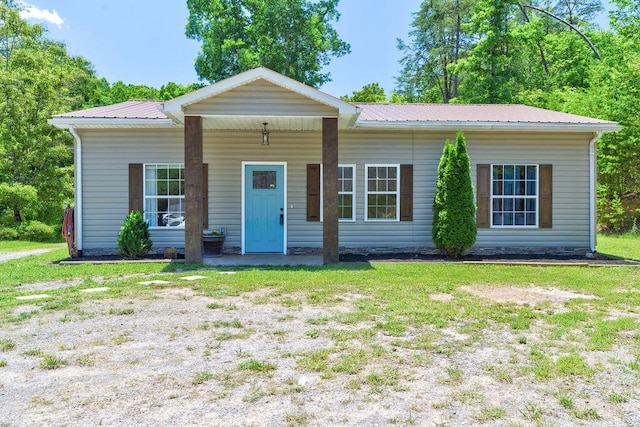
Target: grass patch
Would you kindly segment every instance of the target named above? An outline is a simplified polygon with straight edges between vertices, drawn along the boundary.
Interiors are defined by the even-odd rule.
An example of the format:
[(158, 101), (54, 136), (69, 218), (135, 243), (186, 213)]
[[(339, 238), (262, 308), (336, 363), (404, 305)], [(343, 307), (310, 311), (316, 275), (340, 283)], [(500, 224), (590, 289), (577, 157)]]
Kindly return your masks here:
[(613, 235), (599, 234), (597, 237), (597, 251), (603, 254), (633, 260), (640, 261), (640, 235), (629, 233), (619, 235)]
[(199, 385), (214, 378), (214, 376), (212, 373), (205, 371), (200, 371), (195, 374), (193, 379), (192, 382), (193, 385)]
[(133, 308), (119, 309), (115, 309), (113, 308), (109, 310), (109, 314), (114, 315), (129, 315), (134, 313), (134, 309)]
[(39, 366), (42, 369), (51, 370), (60, 368), (69, 364), (67, 361), (61, 358), (54, 355), (45, 354)]
[(270, 362), (260, 361), (255, 359), (252, 359), (242, 362), (238, 365), (238, 369), (242, 371), (251, 371), (264, 373), (265, 372), (269, 372), (277, 369), (277, 365)]
[(4, 352), (13, 350), (16, 346), (15, 342), (9, 339), (1, 339), (0, 342), (0, 351)]

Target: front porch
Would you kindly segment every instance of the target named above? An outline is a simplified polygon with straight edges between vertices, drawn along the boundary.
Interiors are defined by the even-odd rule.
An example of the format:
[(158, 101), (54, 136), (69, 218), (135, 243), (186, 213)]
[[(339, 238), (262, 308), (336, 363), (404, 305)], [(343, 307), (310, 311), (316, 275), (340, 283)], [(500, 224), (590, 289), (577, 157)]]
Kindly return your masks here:
[(243, 266), (320, 266), (324, 264), (323, 255), (295, 255), (273, 254), (249, 254), (241, 255), (226, 255), (218, 257), (203, 255), (203, 263), (207, 265), (228, 267)]
[[(204, 261), (201, 239), (203, 229), (207, 228), (209, 220), (219, 223), (216, 215), (211, 212), (215, 202), (208, 204), (209, 186), (207, 171), (213, 176), (222, 176), (220, 164), (214, 165), (204, 159), (218, 160), (211, 151), (220, 141), (218, 135), (226, 135), (230, 132), (256, 133), (256, 141), (262, 132), (262, 144), (258, 147), (242, 152), (241, 165), (242, 192), (241, 205), (240, 249), (243, 254), (253, 252), (272, 252), (287, 255), (287, 232), (289, 211), (294, 208), (294, 203), (287, 203), (287, 164), (284, 158), (290, 154), (269, 144), (267, 129), (281, 133), (298, 134), (320, 133), (316, 147), (321, 152), (323, 200), (317, 200), (317, 207), (322, 206), (322, 222), (319, 214), (314, 221), (321, 223), (323, 263), (338, 263), (338, 130), (351, 126), (358, 116), (358, 109), (352, 105), (264, 68), (257, 68), (167, 102), (161, 106), (163, 113), (184, 126), (184, 238), (186, 262), (199, 263)], [(245, 187), (245, 166), (260, 165), (277, 165), (284, 168), (284, 195), (280, 195), (274, 205), (267, 207), (264, 201), (245, 196), (245, 189), (253, 196), (253, 190), (273, 188), (282, 191), (275, 180), (270, 187)], [(255, 219), (250, 213), (276, 209), (282, 231), (281, 242), (268, 247), (262, 242), (254, 247), (248, 235), (257, 236), (254, 224), (265, 224), (271, 235), (277, 234), (278, 225), (273, 225), (270, 213)], [(278, 177), (279, 170), (269, 171), (259, 170), (251, 175), (272, 173)], [(304, 205), (298, 202), (295, 210)], [(309, 159), (308, 163), (318, 163)]]

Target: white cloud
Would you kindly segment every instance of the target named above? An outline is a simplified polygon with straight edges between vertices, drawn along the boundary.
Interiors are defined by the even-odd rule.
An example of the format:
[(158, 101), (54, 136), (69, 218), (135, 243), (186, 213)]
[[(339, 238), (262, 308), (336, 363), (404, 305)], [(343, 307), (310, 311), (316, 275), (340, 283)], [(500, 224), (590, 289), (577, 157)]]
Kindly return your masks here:
[(40, 9), (33, 5), (29, 4), (25, 2), (20, 2), (24, 8), (20, 13), (21, 18), (26, 19), (31, 19), (39, 21), (42, 21), (56, 25), (59, 28), (61, 28), (64, 22), (55, 9), (52, 12), (47, 9)]

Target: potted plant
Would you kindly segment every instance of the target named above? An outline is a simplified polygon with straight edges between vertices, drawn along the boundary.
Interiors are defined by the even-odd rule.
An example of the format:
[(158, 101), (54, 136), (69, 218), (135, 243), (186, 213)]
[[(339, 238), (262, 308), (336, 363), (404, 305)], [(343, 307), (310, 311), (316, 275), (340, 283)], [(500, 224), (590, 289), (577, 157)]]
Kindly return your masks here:
[(203, 246), (203, 254), (210, 256), (221, 256), (224, 243), (226, 235), (226, 231), (224, 227), (218, 227), (210, 230), (204, 230), (202, 238)]

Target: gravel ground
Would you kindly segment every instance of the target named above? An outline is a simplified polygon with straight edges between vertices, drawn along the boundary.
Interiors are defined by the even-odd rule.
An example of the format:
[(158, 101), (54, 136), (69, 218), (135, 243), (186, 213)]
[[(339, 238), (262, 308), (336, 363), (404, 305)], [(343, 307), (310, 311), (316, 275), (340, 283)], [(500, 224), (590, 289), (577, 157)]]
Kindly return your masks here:
[[(287, 304), (295, 295), (280, 299), (269, 288), (222, 299), (201, 296), (193, 289), (168, 285), (156, 287), (151, 298), (91, 299), (69, 310), (47, 311), (18, 322), (4, 324), (0, 341), (16, 343), (0, 352), (0, 415), (0, 426), (69, 425), (167, 426), (206, 425), (236, 426), (327, 425), (381, 426), (386, 425), (454, 426), (491, 425), (565, 425), (640, 426), (639, 371), (627, 368), (635, 356), (620, 348), (589, 353), (588, 365), (600, 367), (592, 379), (555, 377), (548, 382), (535, 381), (528, 367), (532, 350), (541, 338), (544, 326), (535, 324), (523, 334), (504, 325), (486, 325), (479, 341), (461, 327), (412, 329), (397, 337), (373, 328), (375, 322), (337, 323), (336, 315), (350, 313), (362, 295), (344, 295), (333, 305)], [(493, 296), (488, 288), (471, 287), (466, 290), (488, 298), (522, 304), (544, 304), (547, 310), (563, 311), (563, 302), (583, 295), (556, 290), (510, 288)], [(376, 330), (372, 337), (337, 340), (335, 336), (366, 329)], [(15, 315), (41, 310), (35, 303), (16, 307)], [(563, 408), (558, 402), (564, 392), (571, 398), (574, 409)], [(432, 297), (446, 305), (454, 296), (444, 293)], [(31, 287), (44, 290), (66, 285), (54, 282)], [(429, 333), (434, 340), (427, 346), (416, 345)], [(613, 402), (612, 392), (625, 396), (624, 401)], [(321, 369), (322, 363), (334, 369)]]

